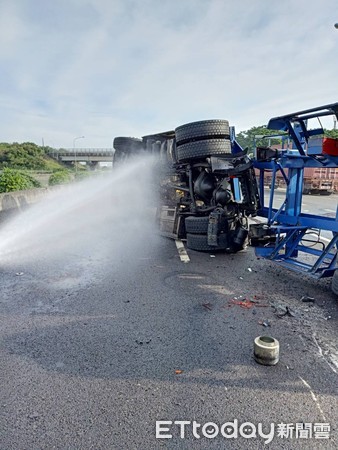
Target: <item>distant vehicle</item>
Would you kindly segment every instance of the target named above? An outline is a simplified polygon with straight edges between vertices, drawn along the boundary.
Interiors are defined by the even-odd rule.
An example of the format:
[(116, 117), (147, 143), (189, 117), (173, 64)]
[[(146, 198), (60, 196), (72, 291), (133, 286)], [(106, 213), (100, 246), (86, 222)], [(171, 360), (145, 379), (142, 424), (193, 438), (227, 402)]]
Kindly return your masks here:
[[(317, 167), (315, 168), (306, 167), (303, 172), (303, 194), (308, 195), (330, 195), (335, 192), (338, 192), (338, 168)], [(281, 173), (278, 172), (275, 177), (275, 188), (286, 188), (285, 180)], [(264, 184), (270, 188), (272, 183), (272, 173), (267, 170), (264, 175)], [(271, 148), (278, 151), (283, 150), (280, 145), (273, 145)], [(259, 171), (255, 169), (256, 176), (259, 177)]]
[[(332, 169), (322, 168), (304, 168), (303, 190), (303, 194), (308, 195), (308, 194), (317, 195), (330, 195), (338, 190), (338, 171), (333, 173)], [(281, 174), (277, 174), (275, 182), (275, 188), (286, 188), (285, 180)], [(264, 179), (264, 184), (270, 188), (271, 188), (272, 178), (273, 177), (266, 172)], [(256, 175), (258, 176), (258, 171), (256, 171)]]

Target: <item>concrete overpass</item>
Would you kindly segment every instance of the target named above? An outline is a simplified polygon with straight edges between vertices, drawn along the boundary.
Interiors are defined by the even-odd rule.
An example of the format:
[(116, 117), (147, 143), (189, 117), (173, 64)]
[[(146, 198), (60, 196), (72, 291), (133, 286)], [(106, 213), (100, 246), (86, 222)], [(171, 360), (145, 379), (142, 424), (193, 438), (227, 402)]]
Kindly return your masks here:
[(48, 155), (59, 161), (67, 163), (84, 162), (94, 164), (100, 162), (113, 162), (114, 149), (110, 148), (77, 148), (75, 149), (65, 149), (55, 150)]
[(95, 170), (100, 162), (113, 162), (114, 149), (110, 148), (73, 148), (71, 149), (66, 149), (54, 150), (49, 153), (49, 156), (64, 164), (75, 165), (75, 163), (86, 163), (91, 170)]

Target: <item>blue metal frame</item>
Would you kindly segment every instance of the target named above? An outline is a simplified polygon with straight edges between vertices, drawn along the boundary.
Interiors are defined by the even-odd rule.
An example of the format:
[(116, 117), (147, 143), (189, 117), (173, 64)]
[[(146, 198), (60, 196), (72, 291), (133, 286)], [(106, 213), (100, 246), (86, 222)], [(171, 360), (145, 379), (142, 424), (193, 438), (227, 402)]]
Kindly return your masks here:
[[(235, 128), (234, 126), (230, 126), (229, 128), (231, 147), (231, 153), (235, 155), (243, 152), (243, 150), (240, 145), (236, 142)], [(238, 178), (234, 178), (233, 181), (233, 189), (234, 199), (237, 203), (241, 201), (241, 193), (240, 184)]]
[[(316, 154), (308, 154), (307, 148), (311, 137), (323, 134), (323, 128), (312, 130), (307, 129), (307, 119), (335, 114), (338, 119), (338, 102), (328, 105), (306, 110), (270, 119), (268, 128), (282, 132), (286, 131), (293, 144), (291, 149), (282, 150), (274, 160), (261, 162), (255, 159), (253, 164), (260, 172), (260, 178), (259, 187), (262, 207), (258, 214), (267, 219), (267, 223), (272, 231), (276, 234), (276, 242), (272, 242), (263, 247), (255, 247), (256, 255), (272, 260), (281, 265), (293, 270), (302, 272), (316, 278), (331, 277), (336, 269), (338, 244), (338, 208), (335, 218), (302, 213), (302, 196), (304, 172), (305, 167), (338, 167), (338, 156), (326, 155), (320, 151)], [(315, 248), (304, 245), (304, 236), (313, 229), (320, 230), (327, 230), (332, 232), (332, 239), (326, 244), (322, 242), (323, 248)], [(276, 176), (279, 171), (282, 175), (286, 184), (286, 192), (284, 201), (278, 210), (273, 207)], [(272, 176), (269, 204), (265, 207), (264, 200), (264, 175), (267, 170)]]

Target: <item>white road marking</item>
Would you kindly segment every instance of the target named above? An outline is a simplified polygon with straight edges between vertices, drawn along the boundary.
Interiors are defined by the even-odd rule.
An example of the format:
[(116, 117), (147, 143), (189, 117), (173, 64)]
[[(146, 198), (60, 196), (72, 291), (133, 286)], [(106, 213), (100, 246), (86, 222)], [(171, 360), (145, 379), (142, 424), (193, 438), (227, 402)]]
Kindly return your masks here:
[[(331, 355), (330, 362), (325, 358), (323, 350), (320, 346), (317, 340), (316, 335), (317, 334), (313, 333), (313, 340), (318, 348), (319, 356), (323, 358), (324, 360), (329, 366), (333, 372), (337, 374), (338, 373), (336, 369), (338, 369), (338, 362), (334, 356), (335, 355)], [(333, 365), (334, 367), (331, 366)]]
[(316, 404), (319, 411), (321, 415), (324, 422), (326, 422), (326, 419), (322, 409), (317, 398), (312, 390), (310, 385), (301, 377), (299, 376), (300, 379), (303, 383), (309, 390), (312, 397), (312, 398)]
[(183, 243), (181, 240), (177, 239), (178, 240), (175, 240), (176, 245), (180, 258), (182, 262), (186, 263), (190, 262), (190, 259), (187, 253)]

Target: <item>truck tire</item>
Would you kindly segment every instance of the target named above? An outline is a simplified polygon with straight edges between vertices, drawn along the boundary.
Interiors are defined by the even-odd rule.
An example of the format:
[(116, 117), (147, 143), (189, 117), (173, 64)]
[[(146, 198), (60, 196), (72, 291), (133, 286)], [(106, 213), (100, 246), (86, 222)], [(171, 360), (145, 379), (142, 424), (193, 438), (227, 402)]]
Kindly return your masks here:
[(193, 234), (187, 233), (187, 247), (192, 250), (210, 252), (210, 251), (215, 252), (215, 251), (224, 250), (228, 248), (228, 239), (226, 234), (221, 234), (219, 237), (219, 244), (217, 247), (208, 245), (208, 241), (207, 234)]
[(208, 230), (209, 221), (209, 217), (208, 216), (204, 217), (199, 217), (189, 216), (191, 217), (186, 217), (185, 222), (185, 228), (187, 233), (196, 234), (207, 234)]
[(207, 139), (198, 141), (190, 142), (177, 146), (177, 161), (182, 162), (187, 161), (195, 159), (203, 159), (210, 156), (223, 155), (221, 156), (227, 155), (231, 156), (231, 144), (229, 139)]
[(119, 150), (127, 153), (141, 150), (143, 147), (143, 143), (141, 139), (129, 137), (115, 137), (113, 143), (113, 147), (117, 150)]
[(336, 270), (333, 275), (332, 277), (331, 288), (333, 293), (337, 295), (338, 295), (338, 271)]
[(229, 122), (226, 120), (206, 120), (185, 124), (180, 126), (175, 129), (176, 143), (182, 143), (191, 140), (199, 140), (206, 137), (229, 138)]

